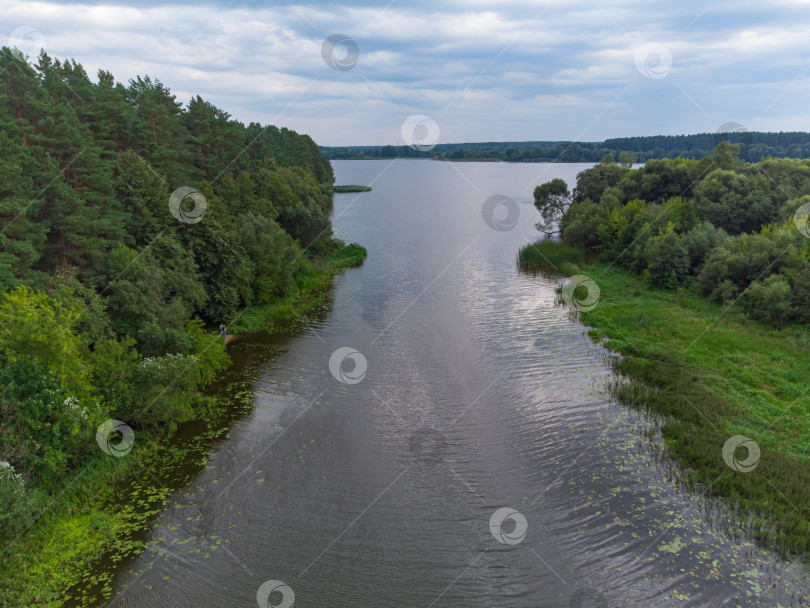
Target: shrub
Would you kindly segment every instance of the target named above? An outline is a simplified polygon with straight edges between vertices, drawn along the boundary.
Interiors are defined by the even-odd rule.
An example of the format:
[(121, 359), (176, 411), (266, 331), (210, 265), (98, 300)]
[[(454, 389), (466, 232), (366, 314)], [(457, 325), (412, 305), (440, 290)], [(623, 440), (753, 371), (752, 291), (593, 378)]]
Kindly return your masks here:
[(737, 234), (756, 231), (773, 220), (775, 216), (775, 208), (767, 178), (761, 175), (746, 176), (729, 170), (717, 169), (711, 173), (696, 186), (694, 191), (699, 211), (703, 217), (731, 234)]
[(102, 402), (112, 417), (119, 419), (126, 418), (132, 410), (135, 397), (133, 382), (134, 375), (141, 357), (134, 348), (135, 340), (128, 338), (122, 341), (106, 340), (98, 343), (90, 356), (93, 382), (97, 389)]
[(771, 275), (761, 281), (754, 281), (740, 299), (740, 304), (749, 316), (764, 323), (781, 329), (793, 313), (793, 307), (791, 303), (791, 289), (786, 279), (780, 275)]
[(315, 201), (309, 200), (305, 203), (294, 207), (284, 209), (279, 213), (278, 222), (287, 233), (299, 242), (304, 249), (311, 249), (316, 252), (321, 252), (330, 241), (332, 234), (331, 224), (327, 214)]
[(603, 221), (607, 213), (607, 208), (592, 202), (589, 198), (582, 202), (572, 204), (562, 221), (560, 227), (563, 241), (569, 244), (581, 246), (587, 248), (596, 248), (599, 244), (599, 238), (597, 232), (599, 224)]
[(597, 231), (600, 242), (599, 248), (601, 257), (624, 266), (630, 265), (631, 257), (627, 253), (637, 234), (643, 226), (644, 222), (637, 218), (648, 205), (644, 200), (633, 200), (626, 205), (611, 209), (604, 221), (599, 224)]
[(185, 331), (177, 329), (160, 327), (157, 323), (146, 323), (137, 333), (137, 349), (145, 356), (156, 356), (167, 353), (174, 354), (191, 354), (194, 349), (194, 338)]
[(0, 461), (0, 540), (11, 540), (24, 530), (29, 521), (32, 508), (32, 502), (26, 490), (22, 476), (16, 472), (13, 466), (5, 461)]
[(795, 215), (799, 208), (806, 204), (810, 203), (810, 195), (805, 195), (798, 198), (787, 200), (782, 206), (779, 212), (779, 216), (782, 221), (790, 223), (794, 223)]
[(689, 254), (681, 243), (681, 239), (670, 223), (666, 233), (662, 233), (650, 240), (646, 250), (648, 262), (648, 270), (652, 284), (660, 288), (673, 289), (689, 272)]
[(301, 254), (300, 249), (293, 239), (274, 221), (252, 213), (247, 213), (238, 219), (237, 231), (244, 247), (256, 264), (253, 288), (257, 303), (267, 303), (275, 298), (287, 295), (294, 285), (294, 278), (298, 267), (296, 263)]
[(577, 176), (577, 183), (573, 193), (573, 201), (575, 204), (589, 199), (593, 201), (599, 201), (606, 190), (612, 187), (617, 186), (629, 169), (613, 163), (601, 163), (593, 167), (580, 172)]
[(161, 357), (147, 357), (140, 362), (134, 374), (135, 393), (137, 398), (133, 404), (133, 410), (127, 413), (124, 419), (140, 426), (156, 428), (162, 427), (167, 432), (173, 432), (177, 423), (192, 419), (194, 412), (193, 392), (201, 383), (201, 370), (199, 360), (195, 355), (166, 355)]
[(31, 471), (32, 475), (46, 486), (58, 480), (65, 471), (81, 462), (93, 448), (92, 435), (102, 416), (97, 404), (90, 398), (80, 398), (63, 388), (51, 370), (44, 369), (30, 361), (17, 361), (3, 366), (0, 370), (0, 386), (4, 387), (2, 397), (8, 431), (0, 435), (0, 451), (18, 470)]
[(722, 243), (728, 238), (728, 234), (721, 228), (715, 227), (710, 221), (705, 221), (690, 229), (683, 237), (682, 244), (689, 254), (690, 269), (693, 274), (697, 274), (709, 252)]
[(740, 288), (733, 282), (727, 279), (722, 281), (714, 287), (708, 295), (710, 300), (719, 304), (724, 304), (733, 300), (741, 292)]
[(725, 240), (709, 252), (697, 280), (698, 291), (704, 295), (712, 293), (720, 283), (726, 280), (733, 282), (740, 290), (745, 289), (753, 280), (762, 278), (780, 270), (786, 257), (787, 250), (775, 241), (772, 233), (739, 235)]
[(621, 181), (621, 185), (626, 195), (626, 200), (637, 198), (660, 203), (672, 197), (689, 196), (691, 192), (691, 187), (700, 171), (700, 166), (698, 161), (682, 159), (649, 159), (641, 169), (625, 173)]
[(802, 271), (798, 273), (794, 280), (792, 304), (794, 308), (796, 321), (806, 324), (810, 322), (810, 265), (805, 265)]

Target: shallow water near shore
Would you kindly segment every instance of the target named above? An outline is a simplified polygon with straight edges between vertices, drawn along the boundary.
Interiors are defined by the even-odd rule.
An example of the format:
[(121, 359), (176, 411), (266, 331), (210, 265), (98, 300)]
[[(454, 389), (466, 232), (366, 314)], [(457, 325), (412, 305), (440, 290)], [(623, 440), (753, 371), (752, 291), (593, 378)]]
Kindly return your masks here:
[[(335, 278), (333, 309), (298, 337), (254, 335), (232, 344), (235, 355), (254, 344), (282, 351), (264, 364), (252, 387), (253, 411), (239, 418), (192, 481), (176, 490), (146, 536), (148, 550), (116, 571), (111, 597), (95, 606), (199, 608), (256, 606), (258, 593), (266, 606), (309, 607), (493, 606), (524, 607), (810, 606), (810, 579), (805, 568), (758, 547), (739, 531), (720, 504), (680, 488), (674, 464), (663, 456), (654, 421), (611, 400), (609, 352), (589, 339), (585, 328), (554, 302), (558, 279), (519, 273), (514, 264), (517, 249), (538, 237), (531, 197), (534, 186), (559, 176), (573, 186), (577, 172), (589, 166), (382, 160), (333, 162), (338, 184), (372, 185), (372, 192), (335, 195), (333, 219), (337, 235), (368, 248), (366, 263)], [(481, 213), (492, 194), (517, 200), (517, 219), (504, 207)], [(360, 353), (355, 362), (329, 367), (333, 353), (344, 346)]]

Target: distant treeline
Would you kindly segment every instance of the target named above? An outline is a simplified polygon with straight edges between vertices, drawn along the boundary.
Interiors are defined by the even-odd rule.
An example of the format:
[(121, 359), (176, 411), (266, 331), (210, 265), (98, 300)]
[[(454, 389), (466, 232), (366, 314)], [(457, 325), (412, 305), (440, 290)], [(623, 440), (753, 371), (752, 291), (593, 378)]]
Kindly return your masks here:
[(740, 145), (740, 159), (755, 163), (764, 157), (810, 159), (810, 132), (782, 132), (776, 133), (735, 131), (731, 132), (668, 136), (666, 135), (607, 139), (603, 142), (538, 141), (520, 142), (491, 142), (448, 144), (440, 144), (428, 151), (421, 151), (408, 146), (371, 146), (321, 147), (322, 152), (331, 159), (428, 158), (440, 160), (495, 160), (511, 162), (599, 162), (612, 155), (616, 160), (623, 151), (625, 158), (641, 162), (652, 159), (675, 158), (679, 157), (700, 159), (711, 155), (718, 143), (725, 140)]

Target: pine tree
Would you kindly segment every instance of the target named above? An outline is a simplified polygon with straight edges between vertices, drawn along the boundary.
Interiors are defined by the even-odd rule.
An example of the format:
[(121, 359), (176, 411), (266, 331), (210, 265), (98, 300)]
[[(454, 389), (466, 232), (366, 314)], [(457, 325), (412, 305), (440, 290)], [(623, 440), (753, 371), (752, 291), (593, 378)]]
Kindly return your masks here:
[(139, 118), (132, 104), (128, 101), (126, 88), (119, 83), (115, 83), (113, 75), (109, 72), (100, 69), (98, 76), (99, 81), (93, 90), (91, 100), (86, 111), (86, 121), (93, 132), (97, 143), (103, 148), (102, 158), (110, 160), (128, 150), (135, 149), (137, 140), (145, 131), (145, 127)]
[(193, 141), (189, 132), (185, 126), (182, 107), (173, 94), (161, 83), (148, 77), (143, 78), (139, 77), (130, 81), (129, 92), (129, 100), (134, 106), (139, 117), (145, 123), (146, 132), (140, 134), (137, 152), (158, 170), (166, 175), (170, 184), (187, 185), (197, 183), (204, 173), (194, 164)]
[[(14, 121), (5, 112), (0, 112), (0, 149), (4, 151), (0, 164), (0, 291), (4, 292), (20, 284), (42, 287), (44, 277), (35, 271), (45, 240), (47, 226), (33, 221), (41, 203), (36, 197), (30, 176), (36, 173), (36, 163), (18, 134)], [(0, 108), (6, 108), (8, 103), (5, 91), (0, 88)]]
[(36, 131), (35, 126), (45, 117), (47, 110), (44, 103), (45, 97), (44, 92), (40, 90), (37, 74), (31, 66), (20, 58), (7, 47), (3, 47), (0, 51), (0, 89), (6, 92), (4, 112), (14, 120), (17, 132), (24, 146), (30, 147), (36, 137)]

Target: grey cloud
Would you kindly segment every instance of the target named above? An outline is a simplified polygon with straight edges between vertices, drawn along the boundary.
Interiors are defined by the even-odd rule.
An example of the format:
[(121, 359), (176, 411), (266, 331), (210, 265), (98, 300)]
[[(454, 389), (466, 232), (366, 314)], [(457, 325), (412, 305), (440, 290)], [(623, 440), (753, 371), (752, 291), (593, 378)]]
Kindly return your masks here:
[[(92, 73), (99, 68), (110, 69), (121, 82), (143, 73), (159, 78), (184, 100), (197, 93), (244, 121), (278, 119), (280, 124), (308, 132), (323, 145), (395, 143), (400, 123), (408, 114), (424, 113), (440, 123), (443, 141), (509, 139), (572, 139), (593, 123), (582, 139), (644, 134), (707, 131), (731, 119), (752, 127), (798, 129), (797, 117), (806, 117), (805, 35), (809, 12), (801, 5), (785, 1), (779, 10), (767, 10), (755, 2), (726, 3), (690, 2), (644, 5), (637, 2), (576, 0), (566, 3), (450, 1), (384, 5), (378, 2), (280, 4), (272, 7), (260, 2), (193, 6), (117, 2), (115, 10), (102, 10), (111, 3), (50, 3), (44, 11), (18, 0), (9, 0), (4, 11), (7, 34), (21, 25), (38, 29), (46, 38), (49, 55), (76, 58)], [(323, 39), (336, 32), (354, 38), (361, 52), (352, 70), (338, 72), (325, 65), (320, 52)], [(645, 78), (635, 67), (634, 52), (648, 42), (659, 42), (672, 52), (672, 69), (661, 79)]]

